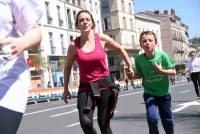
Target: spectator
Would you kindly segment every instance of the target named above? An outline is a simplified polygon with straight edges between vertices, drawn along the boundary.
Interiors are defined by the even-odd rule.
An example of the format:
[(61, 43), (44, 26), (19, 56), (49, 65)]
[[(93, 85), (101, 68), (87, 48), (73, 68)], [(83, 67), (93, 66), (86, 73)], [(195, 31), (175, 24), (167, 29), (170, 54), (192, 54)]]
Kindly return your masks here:
[(37, 84), (37, 88), (41, 89), (39, 88), (41, 88), (41, 84)]
[(174, 85), (175, 81), (175, 80), (174, 76), (170, 76), (170, 80), (172, 85)]
[(58, 87), (58, 86), (57, 82), (54, 82), (54, 87)]
[(129, 88), (129, 82), (127, 78), (125, 79), (126, 87), (127, 91)]
[(49, 81), (47, 85), (47, 88), (52, 88), (50, 81)]
[(185, 75), (189, 84), (190, 81), (190, 76), (189, 72), (188, 73), (187, 71)]

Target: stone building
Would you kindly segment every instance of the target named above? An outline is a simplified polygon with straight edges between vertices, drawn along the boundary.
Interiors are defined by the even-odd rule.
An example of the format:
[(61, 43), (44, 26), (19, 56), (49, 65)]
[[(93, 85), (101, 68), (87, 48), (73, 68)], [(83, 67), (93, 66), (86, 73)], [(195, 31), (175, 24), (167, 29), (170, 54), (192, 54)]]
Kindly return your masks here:
[[(131, 0), (101, 0), (102, 19), (103, 27), (103, 32), (111, 37), (121, 45), (123, 46), (128, 53), (132, 60), (133, 60), (135, 55), (138, 53), (139, 49), (140, 49), (139, 44), (136, 43), (137, 39), (135, 26), (134, 5), (133, 1)], [(123, 62), (121, 58), (116, 53), (112, 53), (109, 49), (108, 51), (108, 60), (110, 69), (112, 74), (116, 75), (117, 79), (122, 80), (124, 80), (126, 76), (125, 70), (126, 66)]]

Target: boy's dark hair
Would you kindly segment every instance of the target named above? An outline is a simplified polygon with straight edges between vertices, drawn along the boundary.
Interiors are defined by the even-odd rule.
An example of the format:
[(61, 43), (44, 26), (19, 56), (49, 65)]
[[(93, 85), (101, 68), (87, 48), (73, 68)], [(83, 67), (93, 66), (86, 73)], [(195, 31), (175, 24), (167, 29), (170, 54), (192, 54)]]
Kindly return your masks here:
[(140, 45), (141, 43), (141, 39), (143, 35), (153, 35), (155, 39), (155, 40), (157, 44), (157, 39), (156, 34), (152, 31), (143, 31), (140, 35), (139, 42), (140, 40)]
[(190, 56), (194, 53), (196, 53), (196, 50), (195, 52), (194, 50), (190, 52), (189, 55)]
[(95, 27), (95, 22), (93, 17), (91, 13), (87, 10), (81, 10), (77, 13), (75, 23), (75, 27), (79, 29), (78, 24), (78, 19), (80, 14), (83, 13), (88, 13), (90, 16), (93, 24), (92, 29), (96, 28)]

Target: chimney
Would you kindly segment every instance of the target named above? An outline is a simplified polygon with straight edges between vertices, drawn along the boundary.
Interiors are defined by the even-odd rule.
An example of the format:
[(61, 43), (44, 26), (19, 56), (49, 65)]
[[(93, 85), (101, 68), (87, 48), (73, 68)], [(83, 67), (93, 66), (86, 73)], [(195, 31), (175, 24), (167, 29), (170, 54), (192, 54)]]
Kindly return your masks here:
[(155, 10), (154, 13), (154, 14), (159, 15), (160, 11), (159, 10)]
[(168, 10), (164, 10), (164, 15), (168, 15)]
[(174, 16), (175, 16), (175, 11), (172, 7), (171, 11), (171, 15)]

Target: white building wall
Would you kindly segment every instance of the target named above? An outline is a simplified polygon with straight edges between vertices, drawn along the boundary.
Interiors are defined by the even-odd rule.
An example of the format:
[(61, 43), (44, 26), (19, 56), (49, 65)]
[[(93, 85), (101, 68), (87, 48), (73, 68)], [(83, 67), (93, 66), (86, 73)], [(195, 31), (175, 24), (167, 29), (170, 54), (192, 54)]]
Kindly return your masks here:
[[(50, 56), (66, 56), (66, 53), (61, 52), (63, 51), (61, 43), (60, 35), (62, 34), (63, 36), (64, 47), (66, 48), (66, 52), (68, 47), (70, 43), (70, 38), (71, 36), (73, 40), (80, 35), (80, 31), (79, 30), (75, 28), (75, 18), (77, 13), (82, 9), (86, 9), (90, 11), (93, 15), (96, 25), (95, 31), (98, 32), (102, 33), (101, 11), (100, 8), (100, 0), (80, 0), (80, 6), (78, 5), (78, 1), (76, 0), (60, 1), (62, 0), (42, 0), (42, 4), (44, 11), (44, 15), (42, 19), (42, 40), (40, 48), (42, 50), (41, 54), (49, 63), (48, 58)], [(47, 85), (48, 81), (51, 81), (53, 84), (52, 73), (49, 65), (49, 70), (45, 70), (44, 75), (44, 85)], [(73, 81), (77, 79), (77, 75), (79, 74), (79, 70), (75, 69), (77, 67), (73, 67), (72, 70), (70, 80), (70, 84), (78, 83)], [(56, 49), (54, 54), (51, 53), (51, 47), (49, 37), (49, 32), (53, 32), (52, 33), (53, 44)], [(46, 9), (45, 2), (48, 2), (49, 8), (49, 15), (52, 19), (52, 23), (48, 24), (47, 12)], [(59, 21), (57, 5), (58, 6), (60, 7), (60, 18), (63, 22), (62, 26), (59, 25)], [(67, 15), (67, 9), (70, 10), (70, 22), (72, 22), (72, 28), (69, 27), (69, 21)], [(75, 12), (76, 14), (73, 13)]]
[(158, 20), (147, 18), (137, 15), (136, 16), (136, 26), (137, 40), (137, 44), (140, 44), (139, 39), (140, 35), (142, 31), (152, 31), (156, 34), (158, 43), (157, 44), (156, 50), (157, 49), (162, 51), (161, 35), (160, 28), (160, 21)]

